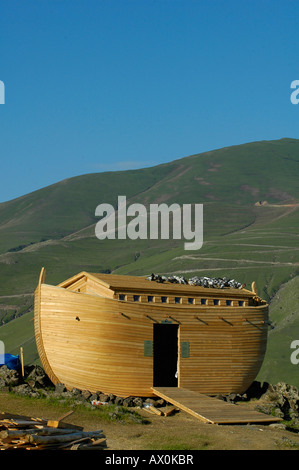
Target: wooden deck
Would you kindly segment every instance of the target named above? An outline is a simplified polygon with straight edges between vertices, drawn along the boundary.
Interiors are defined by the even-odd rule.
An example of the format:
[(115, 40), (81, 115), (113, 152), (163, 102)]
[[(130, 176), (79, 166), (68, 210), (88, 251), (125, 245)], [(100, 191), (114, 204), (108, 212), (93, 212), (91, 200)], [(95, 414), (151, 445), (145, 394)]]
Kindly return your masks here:
[(225, 402), (216, 398), (205, 395), (182, 388), (170, 387), (152, 387), (154, 394), (162, 398), (195, 417), (207, 423), (218, 424), (231, 424), (268, 423), (281, 421), (281, 418), (271, 416), (255, 411), (248, 409), (245, 404), (243, 405), (239, 405)]

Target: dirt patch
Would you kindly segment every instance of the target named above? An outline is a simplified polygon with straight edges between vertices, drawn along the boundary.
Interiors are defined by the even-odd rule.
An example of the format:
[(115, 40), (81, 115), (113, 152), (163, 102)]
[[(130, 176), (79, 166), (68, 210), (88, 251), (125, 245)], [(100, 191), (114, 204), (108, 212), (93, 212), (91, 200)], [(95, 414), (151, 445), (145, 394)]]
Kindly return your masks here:
[[(176, 414), (165, 418), (157, 416), (150, 417), (150, 424), (144, 425), (138, 425), (130, 428), (126, 427), (126, 430), (114, 427), (110, 427), (111, 425), (105, 427), (105, 434), (107, 438), (108, 449), (113, 450), (121, 450), (125, 449), (132, 450), (215, 450), (264, 450), (291, 449), (289, 448), (299, 449), (299, 436), (291, 434), (287, 431), (259, 425), (220, 425), (206, 424), (182, 411)], [(144, 415), (144, 411), (141, 410), (139, 414)]]
[(222, 167), (222, 164), (218, 164), (214, 163), (211, 162), (210, 164), (210, 168), (207, 169), (207, 171), (213, 172), (217, 172), (220, 167)]
[(246, 185), (246, 184), (240, 187), (241, 190), (248, 192), (253, 196), (257, 196), (259, 192), (259, 189), (254, 187), (249, 186), (251, 185)]
[(211, 183), (204, 180), (204, 178), (200, 177), (195, 177), (194, 179), (200, 183), (198, 184), (205, 185), (211, 185)]
[[(167, 182), (171, 182), (171, 183), (173, 182), (182, 176), (191, 169), (189, 168), (191, 167), (184, 168), (184, 167), (182, 164), (178, 169), (178, 173), (176, 175), (169, 179), (168, 180)], [(181, 171), (180, 171), (183, 167), (184, 169)]]

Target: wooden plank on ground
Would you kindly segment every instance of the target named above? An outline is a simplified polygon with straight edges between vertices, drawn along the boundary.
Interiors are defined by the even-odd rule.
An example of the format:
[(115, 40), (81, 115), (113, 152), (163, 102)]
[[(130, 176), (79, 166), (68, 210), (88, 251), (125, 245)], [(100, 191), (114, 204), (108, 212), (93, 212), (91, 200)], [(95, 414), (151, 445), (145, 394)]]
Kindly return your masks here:
[(47, 426), (53, 427), (56, 428), (60, 427), (61, 424), (64, 419), (73, 413), (73, 411), (69, 411), (56, 420), (48, 420), (47, 422)]
[(219, 424), (236, 424), (259, 423), (265, 423), (281, 421), (281, 418), (270, 416), (247, 408), (246, 405), (239, 405), (230, 403), (202, 394), (187, 389), (174, 387), (151, 387), (154, 393), (168, 402), (206, 423)]

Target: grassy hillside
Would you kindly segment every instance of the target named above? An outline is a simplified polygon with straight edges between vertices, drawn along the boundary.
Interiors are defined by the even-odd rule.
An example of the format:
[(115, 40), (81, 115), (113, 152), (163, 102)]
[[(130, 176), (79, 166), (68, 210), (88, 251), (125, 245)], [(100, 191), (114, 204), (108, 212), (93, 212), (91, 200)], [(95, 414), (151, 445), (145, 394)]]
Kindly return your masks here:
[[(96, 206), (104, 202), (116, 205), (118, 195), (126, 195), (128, 203), (139, 202), (146, 205), (155, 202), (180, 203), (205, 203), (205, 211), (207, 222), (205, 226), (206, 234), (222, 234), (252, 223), (255, 217), (252, 210), (256, 202), (265, 200), (270, 204), (293, 203), (298, 202), (299, 192), (297, 181), (299, 156), (299, 140), (283, 139), (278, 141), (252, 143), (213, 151), (188, 157), (166, 164), (146, 169), (85, 175), (68, 179), (8, 202), (0, 203), (0, 253), (19, 249), (24, 246), (51, 239), (60, 239), (72, 233), (87, 227), (97, 220), (94, 215)], [(221, 224), (216, 223), (215, 216)]]
[(33, 312), (31, 311), (18, 318), (11, 321), (1, 327), (1, 339), (5, 345), (5, 352), (15, 355), (20, 354), (20, 348), (22, 345), (25, 364), (29, 364), (39, 362), (39, 360), (35, 340), (34, 331)]
[(85, 175), (68, 179), (13, 200), (0, 204), (0, 253), (14, 252), (25, 246), (50, 239), (60, 239), (93, 223), (97, 220), (94, 215), (96, 206), (102, 202), (116, 204), (118, 194), (125, 194), (129, 198), (145, 190), (153, 185), (167, 174), (175, 170), (176, 164), (158, 166), (153, 168), (120, 172), (101, 173)]
[[(27, 357), (34, 361), (35, 353), (31, 335), (32, 322), (25, 327), (23, 323), (30, 315), (30, 307), (41, 267), (45, 265), (47, 272), (46, 282), (55, 284), (81, 271), (145, 275), (155, 272), (168, 274), (177, 273), (189, 275), (226, 276), (240, 280), (249, 286), (256, 280), (259, 295), (270, 301), (283, 283), (287, 285), (298, 276), (298, 213), (299, 193), (298, 183), (299, 139), (283, 139), (276, 141), (251, 143), (202, 153), (151, 168), (130, 171), (93, 174), (68, 179), (0, 205), (0, 322), (5, 323), (0, 329), (0, 337), (5, 334), (9, 350), (14, 353), (22, 342), (26, 344)], [(126, 195), (128, 205), (138, 201), (148, 207), (152, 203), (183, 204), (204, 203), (204, 245), (199, 251), (184, 251), (184, 240), (98, 240), (95, 235), (95, 208), (102, 203), (110, 203), (116, 208), (118, 195)], [(287, 328), (280, 328), (276, 333), (283, 344), (287, 344)], [(269, 357), (274, 357), (278, 350), (270, 340), (269, 345)], [(268, 338), (275, 337), (273, 329)], [(297, 372), (291, 368), (291, 377)]]
[(290, 357), (294, 350), (290, 348), (292, 341), (299, 340), (299, 276), (282, 285), (273, 299), (270, 305), (270, 318), (274, 328), (269, 331), (267, 352), (265, 359), (258, 377), (261, 380), (271, 383), (282, 381), (293, 384), (299, 388), (299, 365), (292, 364)]

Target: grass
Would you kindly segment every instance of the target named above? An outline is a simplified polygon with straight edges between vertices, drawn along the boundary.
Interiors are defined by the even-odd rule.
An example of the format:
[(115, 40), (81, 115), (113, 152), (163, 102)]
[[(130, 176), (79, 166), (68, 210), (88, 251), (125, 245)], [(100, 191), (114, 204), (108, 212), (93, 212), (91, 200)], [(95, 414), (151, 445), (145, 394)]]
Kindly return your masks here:
[(149, 443), (148, 439), (145, 444), (145, 450), (153, 450), (157, 449), (162, 450), (183, 450), (187, 451), (194, 450), (209, 450), (210, 444), (206, 436), (198, 434), (188, 436), (188, 443), (184, 437), (176, 435), (172, 435), (168, 434), (163, 434), (151, 439)]
[[(68, 410), (72, 410), (82, 417), (86, 416), (92, 420), (100, 420), (104, 422), (112, 422), (122, 424), (148, 424), (149, 421), (145, 418), (141, 416), (135, 411), (125, 407), (113, 404), (109, 405), (103, 405), (95, 407), (87, 406), (83, 403), (78, 403), (75, 398), (59, 398), (51, 396), (47, 397), (41, 395), (40, 398), (23, 396), (18, 395), (12, 392), (9, 392), (5, 394), (1, 393), (0, 398), (4, 397), (6, 394), (6, 400), (13, 404), (19, 410), (38, 410), (42, 409), (44, 413), (48, 413), (57, 416), (61, 416)], [(18, 414), (17, 410), (15, 413)]]
[(24, 362), (26, 364), (36, 363), (38, 359), (38, 355), (36, 347), (34, 331), (33, 312), (28, 312), (20, 317), (4, 325), (0, 329), (0, 339), (4, 342), (5, 348), (5, 352), (15, 355), (20, 354), (20, 347), (23, 346)]
[(292, 341), (298, 339), (299, 325), (299, 304), (298, 300), (299, 284), (299, 275), (283, 285), (280, 288), (270, 304), (270, 319), (273, 324), (274, 328), (269, 331), (268, 338), (268, 344), (265, 359), (258, 377), (259, 380), (275, 383), (282, 381), (295, 386), (299, 389), (299, 365), (292, 364), (290, 357), (293, 351), (290, 347)]

